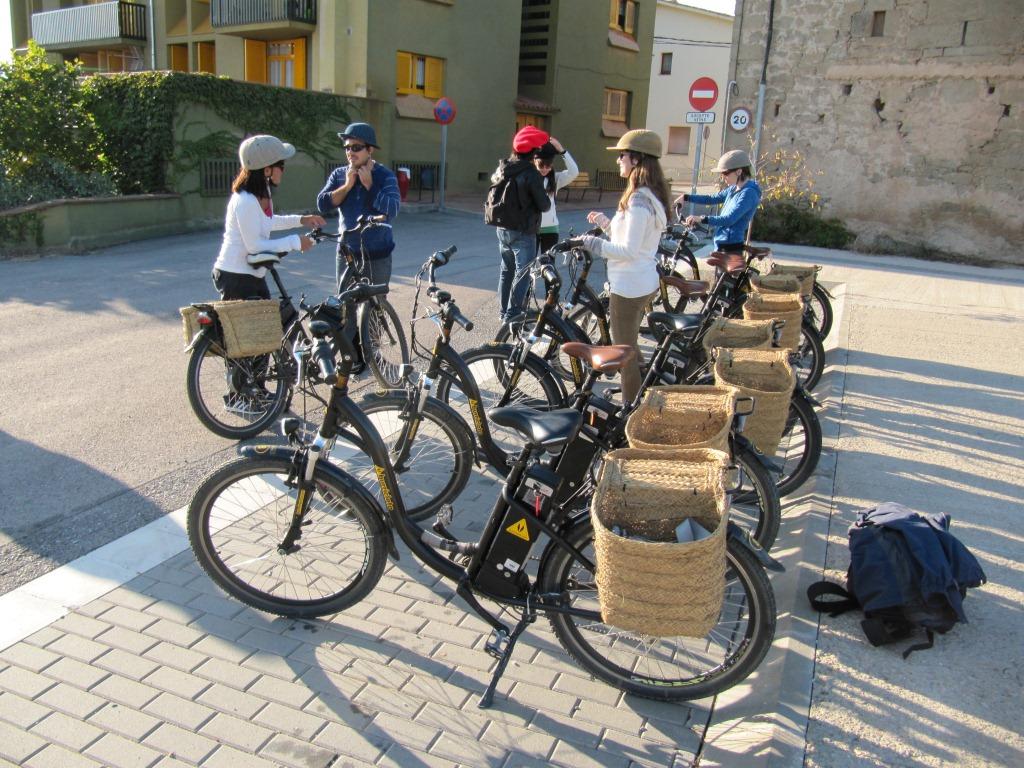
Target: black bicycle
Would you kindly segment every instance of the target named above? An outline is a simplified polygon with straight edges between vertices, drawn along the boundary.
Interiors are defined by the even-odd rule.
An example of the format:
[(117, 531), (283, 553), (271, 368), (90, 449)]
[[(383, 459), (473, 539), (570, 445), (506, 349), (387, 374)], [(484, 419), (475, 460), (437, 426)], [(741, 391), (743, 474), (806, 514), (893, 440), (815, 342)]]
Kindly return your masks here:
[[(290, 405), (297, 391), (304, 397), (302, 412), (306, 413), (307, 401), (326, 405), (326, 399), (317, 391), (323, 383), (307, 361), (312, 341), (307, 327), (311, 321), (319, 319), (331, 323), (333, 336), (342, 333), (341, 309), (336, 299), (330, 298), (311, 306), (301, 296), (297, 310), (276, 269), (288, 252), (249, 254), (248, 263), (255, 268), (266, 268), (276, 288), (284, 332), (278, 349), (255, 356), (229, 357), (216, 307), (210, 303), (196, 303), (198, 330), (184, 350), (190, 354), (186, 375), (186, 390), (191, 407), (201, 423), (214, 433), (226, 438), (240, 440), (256, 436), (273, 423)], [(402, 361), (408, 363), (408, 349), (397, 314), (384, 296), (377, 296), (359, 309), (356, 320), (363, 350), (372, 350), (366, 362), (383, 386), (400, 380)], [(345, 248), (346, 266), (342, 278), (342, 285), (352, 285), (357, 279), (353, 253)], [(314, 230), (307, 235), (318, 242), (340, 239), (344, 234), (334, 235)], [(360, 232), (376, 224), (368, 217), (361, 217), (349, 232)]]
[[(763, 659), (773, 639), (776, 621), (774, 596), (763, 568), (777, 565), (737, 527), (728, 528), (724, 601), (716, 624), (705, 637), (656, 637), (603, 624), (596, 596), (594, 541), (589, 512), (576, 512), (558, 503), (550, 471), (539, 459), (544, 452), (556, 452), (576, 438), (584, 416), (571, 408), (543, 413), (520, 407), (496, 408), (490, 414), (494, 421), (519, 433), (523, 444), (477, 541), (460, 541), (448, 533), (444, 517), (426, 531), (409, 518), (386, 447), (369, 420), (347, 394), (351, 362), (344, 353), (336, 370), (327, 325), (315, 324), (313, 356), (324, 379), (334, 383), (319, 435), (310, 444), (301, 440), (297, 418), (283, 423), (291, 446), (246, 446), (241, 457), (218, 469), (199, 486), (188, 510), (188, 534), (195, 556), (212, 579), (232, 596), (257, 609), (284, 616), (311, 617), (341, 612), (366, 596), (381, 577), (388, 554), (398, 559), (395, 534), (426, 567), (455, 583), (455, 593), (494, 630), (486, 648), (498, 661), (479, 706), (490, 706), (498, 682), (522, 632), (542, 614), (549, 618), (554, 635), (573, 658), (600, 680), (638, 695), (661, 700), (702, 698), (720, 692), (746, 678)], [(380, 477), (382, 504), (345, 471), (321, 459), (324, 448), (343, 430), (364, 446)], [(358, 286), (341, 295), (345, 303), (367, 298), (374, 287)], [(498, 615), (482, 606), (479, 597), (496, 602), (503, 609)], [(502, 619), (508, 612), (517, 619), (512, 627)]]

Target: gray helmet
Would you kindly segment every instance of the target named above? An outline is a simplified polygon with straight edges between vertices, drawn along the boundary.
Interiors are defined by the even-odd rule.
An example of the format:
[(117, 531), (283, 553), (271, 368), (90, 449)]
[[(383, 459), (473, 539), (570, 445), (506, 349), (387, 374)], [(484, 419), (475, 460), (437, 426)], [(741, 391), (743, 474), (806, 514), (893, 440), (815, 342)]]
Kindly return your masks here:
[(744, 150), (732, 150), (723, 154), (720, 158), (716, 166), (712, 168), (712, 172), (723, 172), (748, 167), (751, 165), (749, 155)]

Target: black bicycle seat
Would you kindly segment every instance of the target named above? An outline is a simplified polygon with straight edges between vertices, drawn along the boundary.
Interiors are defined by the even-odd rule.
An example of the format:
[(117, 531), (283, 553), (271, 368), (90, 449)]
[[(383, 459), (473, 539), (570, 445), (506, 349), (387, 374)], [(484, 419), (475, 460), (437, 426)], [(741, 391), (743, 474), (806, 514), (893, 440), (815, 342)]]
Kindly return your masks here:
[(699, 327), (701, 320), (701, 316), (693, 314), (687, 315), (674, 314), (657, 311), (652, 311), (647, 316), (648, 323), (652, 326), (658, 326), (666, 331), (687, 331)]
[(496, 425), (511, 428), (522, 434), (530, 446), (552, 452), (560, 448), (575, 436), (582, 422), (582, 414), (571, 408), (543, 412), (523, 406), (494, 407), (488, 411), (488, 416)]

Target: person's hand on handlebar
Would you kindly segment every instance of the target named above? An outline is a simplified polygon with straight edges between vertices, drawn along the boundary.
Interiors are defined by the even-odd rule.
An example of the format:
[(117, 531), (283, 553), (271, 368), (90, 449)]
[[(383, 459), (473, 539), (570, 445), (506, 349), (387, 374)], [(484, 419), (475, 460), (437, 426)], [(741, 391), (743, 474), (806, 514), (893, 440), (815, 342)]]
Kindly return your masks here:
[[(301, 217), (300, 222), (303, 227), (316, 228), (318, 229), (326, 224), (325, 219), (318, 215), (307, 215)], [(316, 243), (314, 239), (307, 235), (300, 234), (300, 248), (301, 252), (306, 252), (312, 248)]]

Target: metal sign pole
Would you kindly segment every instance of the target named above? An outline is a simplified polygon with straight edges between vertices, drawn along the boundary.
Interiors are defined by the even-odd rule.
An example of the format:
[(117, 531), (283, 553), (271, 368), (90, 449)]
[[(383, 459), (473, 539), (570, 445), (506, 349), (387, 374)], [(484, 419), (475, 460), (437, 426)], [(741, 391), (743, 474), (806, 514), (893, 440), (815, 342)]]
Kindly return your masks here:
[[(696, 194), (700, 168), (703, 138), (705, 128), (704, 124), (697, 124), (698, 134), (695, 151), (692, 180), (691, 195)], [(689, 211), (689, 215), (694, 215), (696, 205), (691, 199)]]
[(445, 176), (446, 156), (447, 134), (448, 124), (441, 124), (441, 148), (439, 178), (439, 211), (445, 211)]

